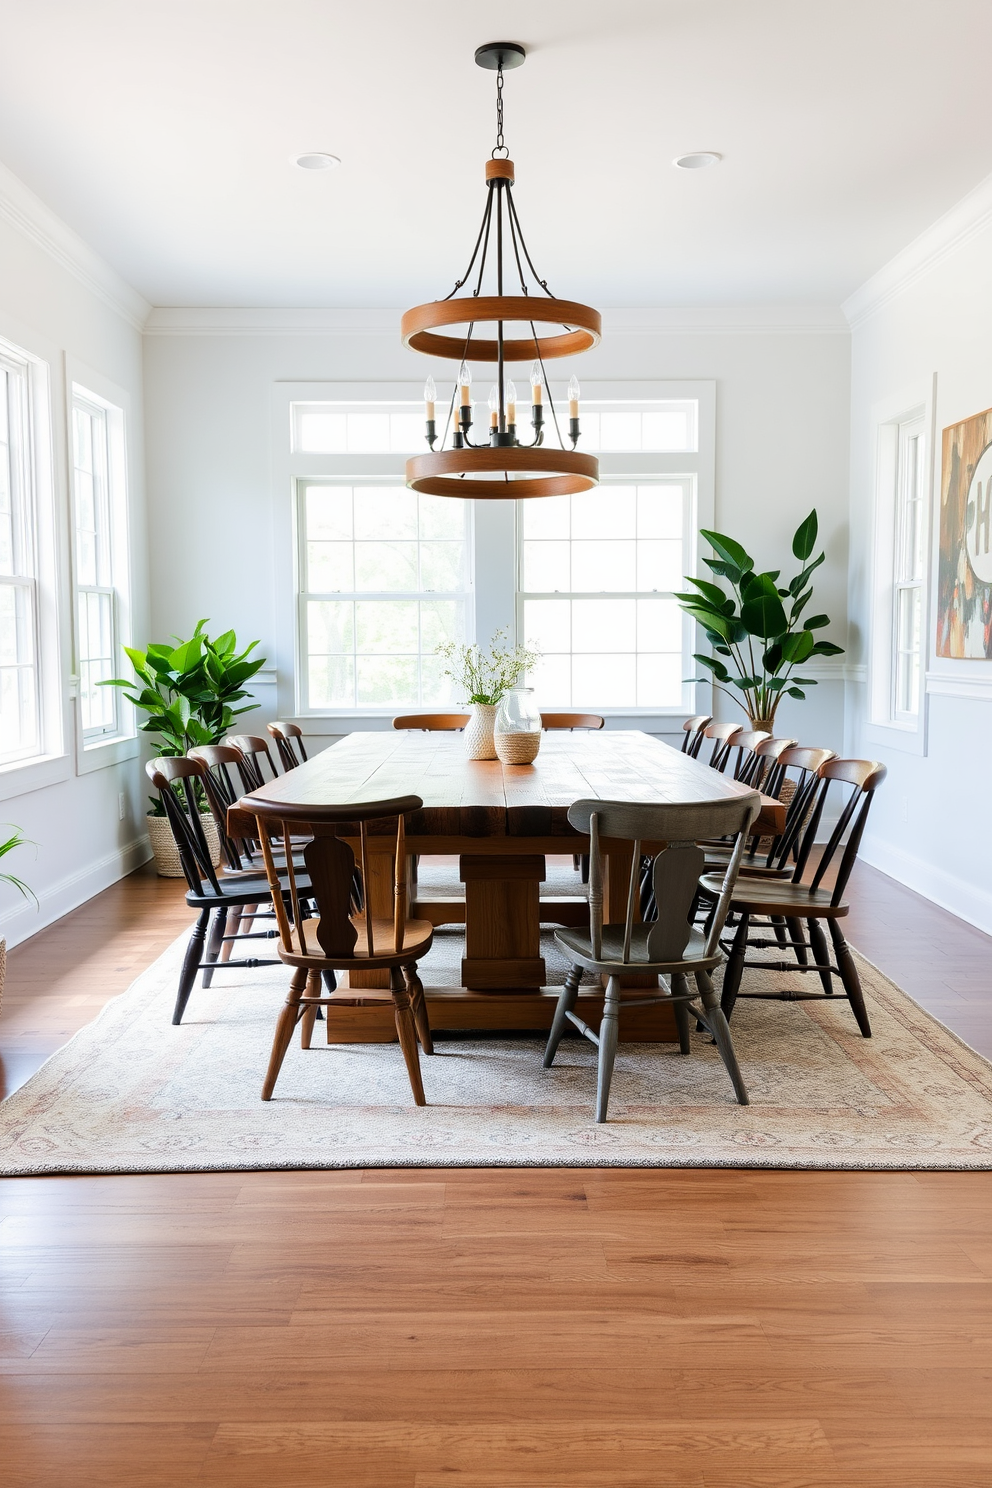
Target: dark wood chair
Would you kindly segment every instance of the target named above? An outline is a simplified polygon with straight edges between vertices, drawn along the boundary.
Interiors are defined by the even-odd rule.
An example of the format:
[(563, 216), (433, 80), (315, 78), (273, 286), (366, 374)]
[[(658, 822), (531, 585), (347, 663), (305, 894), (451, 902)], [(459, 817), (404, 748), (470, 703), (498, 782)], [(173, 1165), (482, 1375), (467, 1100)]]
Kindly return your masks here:
[(273, 760), (268, 741), (264, 736), (238, 735), (227, 735), (223, 742), (238, 749), (243, 757), (243, 764), (239, 766), (239, 772), (244, 782), (246, 792), (259, 788), (266, 782), (266, 766), (269, 779), (276, 778), (279, 773)]
[(730, 757), (727, 763), (727, 768), (732, 768), (733, 779), (743, 783), (749, 783), (756, 771), (757, 749), (759, 745), (769, 740), (772, 736), (767, 730), (742, 730), (730, 739)]
[[(874, 794), (886, 777), (886, 766), (874, 761), (829, 759), (820, 765), (790, 828), (780, 840), (778, 868), (786, 867), (794, 850), (795, 863), (789, 879), (741, 873), (732, 894), (731, 913), (737, 918), (733, 936), (723, 947), (729, 952), (720, 1003), (729, 1021), (738, 997), (796, 1001), (835, 997), (833, 977), (839, 978), (863, 1037), (872, 1035), (855, 961), (838, 922), (850, 912), (844, 895), (853, 868)], [(748, 968), (818, 975), (822, 992), (742, 990), (742, 977)], [(817, 859), (813, 848), (830, 787), (851, 787), (830, 838)], [(704, 895), (715, 896), (721, 891), (717, 874), (702, 875), (699, 886)], [(749, 950), (778, 950), (780, 959), (748, 959)], [(823, 886), (839, 852), (840, 858), (832, 890)], [(826, 921), (835, 957), (832, 962), (822, 921)], [(793, 959), (781, 960), (783, 950), (792, 950)], [(801, 932), (805, 923), (808, 939)]]
[[(573, 964), (558, 1002), (544, 1058), (545, 1067), (550, 1067), (568, 1022), (599, 1048), (595, 1121), (605, 1122), (622, 1009), (671, 1001), (675, 1015), (681, 1054), (690, 1054), (690, 1016), (712, 1033), (741, 1105), (749, 1102), (731, 1039), (713, 987), (712, 973), (723, 961), (720, 942), (749, 828), (760, 810), (760, 795), (750, 793), (730, 800), (660, 805), (586, 800), (575, 803), (568, 811), (569, 824), (590, 836), (590, 929), (556, 931), (556, 941)], [(661, 916), (650, 924), (633, 922), (639, 874), (632, 868), (624, 924), (604, 925), (601, 837), (633, 842), (632, 864), (640, 864), (642, 842), (667, 842), (652, 862), (652, 887)], [(736, 846), (702, 929), (691, 921), (704, 854), (696, 839), (733, 833)], [(608, 977), (601, 1027), (598, 1033), (574, 1013), (583, 968)], [(672, 988), (621, 997), (620, 977), (631, 973), (669, 976)], [(689, 975), (695, 979), (695, 991), (689, 991)]]
[(703, 731), (703, 737), (711, 741), (713, 745), (708, 762), (710, 767), (724, 773), (730, 760), (733, 742), (737, 735), (745, 732), (740, 724), (718, 722), (714, 722), (707, 725)]
[[(302, 1048), (309, 1048), (317, 1010), (333, 1000), (321, 992), (322, 973), (388, 971), (397, 1032), (416, 1104), (425, 1105), (417, 1043), (430, 1055), (433, 1049), (423, 988), (416, 964), (430, 949), (434, 932), (430, 922), (407, 918), (405, 816), (423, 806), (421, 797), (407, 796), (398, 799), (340, 805), (308, 805), (270, 804), (258, 799), (243, 802), (256, 818), (279, 930), (279, 958), (295, 970), (277, 1025), (261, 1099), (270, 1100), (295, 1027), (300, 1022)], [(391, 921), (353, 912), (352, 885), (357, 860), (345, 837), (359, 837), (361, 878), (368, 884), (368, 825), (396, 818), (394, 915)], [(300, 832), (311, 837), (302, 852), (319, 918), (309, 920), (301, 908), (300, 883), (291, 865), (291, 841)], [(334, 1004), (360, 1008), (381, 1000), (374, 990), (359, 989), (354, 996), (334, 994)], [(288, 861), (289, 902), (280, 894), (281, 880), (273, 851), (277, 840)]]
[(605, 717), (596, 714), (576, 712), (541, 713), (542, 730), (599, 730), (605, 727)]
[(780, 792), (773, 788), (775, 780), (778, 776), (778, 765), (781, 757), (786, 750), (797, 747), (799, 741), (782, 737), (772, 736), (758, 743), (754, 749), (754, 762), (750, 777), (744, 782), (752, 785), (767, 795), (780, 799)]
[(696, 715), (685, 720), (682, 726), (684, 736), (680, 751), (687, 754), (693, 758), (697, 758), (705, 736), (705, 729), (714, 721), (710, 715)]
[(282, 766), (284, 771), (290, 771), (308, 759), (301, 728), (292, 722), (273, 721), (267, 725), (267, 731), (275, 741)]
[(470, 714), (460, 713), (438, 713), (436, 714), (402, 715), (393, 718), (392, 725), (394, 729), (413, 731), (462, 731), (470, 720)]
[[(271, 889), (263, 873), (216, 875), (200, 819), (199, 789), (210, 799), (206, 786), (207, 766), (202, 760), (182, 757), (164, 757), (147, 762), (146, 771), (161, 800), (172, 829), (187, 885), (186, 903), (199, 912), (184, 959), (172, 1022), (180, 1024), (198, 972), (202, 970), (204, 987), (209, 986), (216, 969), (252, 968), (280, 964), (275, 957), (230, 959), (230, 947), (238, 941), (276, 938), (273, 930), (242, 929), (242, 915), (253, 922), (259, 916), (259, 905), (271, 906)], [(297, 887), (309, 893), (309, 881), (304, 879)]]
[[(787, 879), (793, 874), (803, 830), (815, 808), (817, 796), (823, 788), (819, 772), (822, 766), (835, 758), (834, 751), (824, 748), (791, 745), (782, 750), (760, 786), (763, 793), (785, 803), (787, 808), (783, 832), (777, 837), (753, 837), (741, 867), (741, 875)], [(726, 850), (712, 844), (707, 851), (707, 869), (718, 870), (726, 860)]]

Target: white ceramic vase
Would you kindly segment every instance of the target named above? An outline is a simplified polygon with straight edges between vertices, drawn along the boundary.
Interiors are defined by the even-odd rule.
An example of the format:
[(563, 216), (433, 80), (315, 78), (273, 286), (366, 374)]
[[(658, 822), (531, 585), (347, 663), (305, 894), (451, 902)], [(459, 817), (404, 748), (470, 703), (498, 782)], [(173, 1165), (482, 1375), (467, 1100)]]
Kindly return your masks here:
[(491, 760), (496, 758), (494, 739), (494, 727), (496, 715), (498, 710), (497, 705), (473, 704), (471, 716), (463, 735), (467, 757), (474, 760)]

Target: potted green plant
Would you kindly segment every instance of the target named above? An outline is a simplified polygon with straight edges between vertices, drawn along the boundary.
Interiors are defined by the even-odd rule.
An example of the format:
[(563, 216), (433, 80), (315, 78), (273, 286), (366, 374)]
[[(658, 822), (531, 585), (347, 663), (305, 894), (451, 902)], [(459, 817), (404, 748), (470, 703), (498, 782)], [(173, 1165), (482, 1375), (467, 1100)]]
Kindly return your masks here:
[(484, 651), (476, 644), (465, 646), (450, 641), (438, 647), (437, 654), (450, 663), (442, 672), (456, 683), (462, 700), (472, 706), (472, 717), (463, 735), (469, 759), (495, 759), (494, 727), (497, 710), (504, 696), (540, 658), (540, 653), (522, 645), (508, 646), (506, 630), (500, 629), (494, 633), (488, 650)]
[[(26, 898), (33, 899), (37, 906), (39, 900), (29, 886), (16, 876), (0, 869), (0, 883), (8, 884), (15, 888)], [(8, 855), (7, 854), (24, 845), (25, 839), (18, 828), (13, 828), (12, 835), (0, 841), (0, 861)], [(6, 939), (0, 935), (0, 1004), (2, 1004), (6, 965)]]
[[(219, 742), (228, 733), (235, 718), (252, 708), (234, 706), (250, 694), (244, 684), (265, 664), (264, 658), (250, 658), (249, 653), (259, 644), (256, 640), (239, 652), (235, 631), (229, 630), (213, 640), (206, 633), (207, 619), (202, 619), (189, 639), (175, 644), (151, 643), (145, 651), (123, 647), (137, 675), (137, 682), (116, 678), (101, 684), (130, 690), (124, 695), (146, 718), (140, 730), (159, 736), (158, 754), (169, 756), (186, 755), (192, 747)], [(160, 800), (153, 796), (147, 824), (160, 876), (181, 877), (183, 868)], [(201, 798), (201, 819), (215, 865), (220, 860), (220, 846), (215, 824), (205, 800)]]
[(703, 560), (717, 578), (724, 580), (730, 592), (711, 581), (685, 576), (695, 591), (675, 595), (682, 609), (700, 624), (713, 647), (714, 655), (694, 654), (694, 658), (711, 673), (712, 684), (745, 710), (752, 728), (773, 732), (778, 707), (784, 695), (804, 700), (806, 688), (816, 685), (816, 679), (795, 672), (813, 657), (843, 654), (843, 647), (814, 635), (832, 622), (825, 613), (802, 618), (813, 595), (811, 575), (826, 560), (824, 552), (813, 558), (819, 528), (815, 508), (796, 530), (791, 551), (802, 566), (785, 588), (779, 585), (781, 570), (756, 573), (753, 559), (736, 540), (714, 531), (700, 530), (716, 556)]

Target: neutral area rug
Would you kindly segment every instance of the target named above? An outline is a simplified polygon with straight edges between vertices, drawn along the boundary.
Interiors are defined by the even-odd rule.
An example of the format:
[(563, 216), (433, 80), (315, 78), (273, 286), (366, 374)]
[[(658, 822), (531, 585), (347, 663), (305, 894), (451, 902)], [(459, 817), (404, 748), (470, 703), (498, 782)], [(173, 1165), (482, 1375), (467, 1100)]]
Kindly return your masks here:
[[(260, 1102), (260, 1086), (288, 973), (283, 967), (217, 975), (211, 990), (195, 989), (182, 1027), (170, 1023), (185, 935), (0, 1108), (0, 1170), (6, 1175), (235, 1169), (564, 1165), (832, 1168), (992, 1168), (992, 1067), (863, 960), (859, 961), (874, 1032), (872, 1040), (862, 1040), (845, 1000), (834, 1003), (738, 1002), (732, 1029), (753, 1104), (739, 1108), (717, 1054), (704, 1035), (694, 1035), (691, 1056), (680, 1056), (674, 1045), (620, 1044), (607, 1125), (594, 1125), (595, 1049), (583, 1039), (564, 1041), (552, 1071), (542, 1069), (543, 1038), (439, 1038), (435, 1057), (421, 1059), (429, 1106), (414, 1108), (398, 1044), (327, 1046), (319, 1023), (311, 1052), (291, 1044), (272, 1103)], [(441, 930), (422, 969), (426, 985), (456, 981), (463, 937)], [(565, 965), (549, 935), (544, 946), (550, 981), (563, 981)], [(794, 987), (800, 978), (764, 973)]]

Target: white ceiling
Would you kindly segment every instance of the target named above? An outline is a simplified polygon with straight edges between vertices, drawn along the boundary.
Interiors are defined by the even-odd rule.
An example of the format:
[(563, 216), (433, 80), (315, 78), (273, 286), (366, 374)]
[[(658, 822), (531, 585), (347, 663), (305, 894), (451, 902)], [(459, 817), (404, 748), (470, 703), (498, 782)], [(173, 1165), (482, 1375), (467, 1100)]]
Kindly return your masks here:
[[(992, 115), (984, 63), (992, 51), (992, 0), (505, 0), (497, 6), (461, 0), (0, 0), (0, 159), (156, 306), (401, 306), (445, 294), (466, 264), (484, 204), (483, 165), (493, 143), (493, 76), (473, 65), (474, 46), (501, 37), (524, 42), (530, 57), (506, 82), (507, 141), (518, 171), (515, 196), (535, 262), (556, 293), (609, 307), (839, 301), (992, 170)], [(333, 173), (303, 173), (289, 159), (306, 150), (334, 151), (345, 163)], [(672, 169), (672, 157), (697, 148), (722, 152), (723, 165), (697, 173)]]

